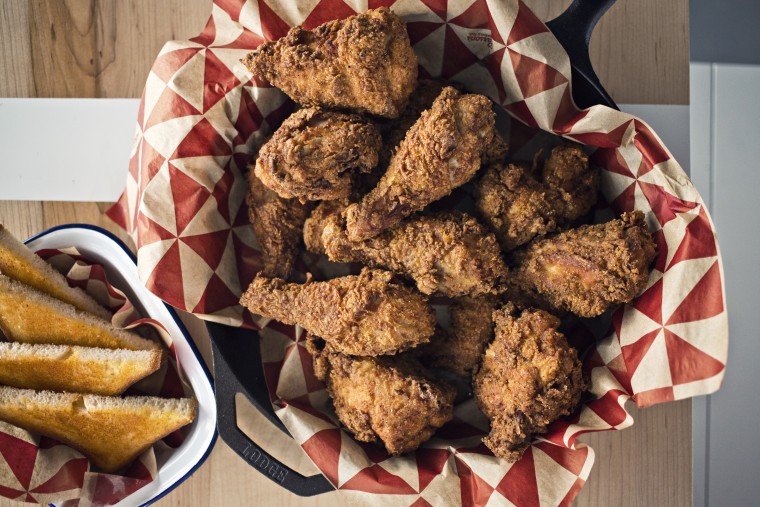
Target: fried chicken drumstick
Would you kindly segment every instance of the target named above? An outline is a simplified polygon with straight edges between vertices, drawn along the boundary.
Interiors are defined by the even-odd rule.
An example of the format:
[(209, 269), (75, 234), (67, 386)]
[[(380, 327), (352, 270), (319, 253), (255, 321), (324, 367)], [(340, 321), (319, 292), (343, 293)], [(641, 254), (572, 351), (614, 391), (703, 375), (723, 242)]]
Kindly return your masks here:
[(486, 351), (479, 369), (474, 375), (473, 384), (474, 393), (479, 407), (491, 419), (491, 431), (483, 440), (486, 446), (497, 456), (512, 462), (520, 458), (529, 444), (532, 436), (545, 432), (551, 423), (561, 416), (567, 415), (579, 404), (582, 393), (586, 387), (577, 353), (567, 342), (563, 334), (557, 331), (560, 321), (552, 315), (541, 310), (527, 310), (517, 317), (513, 306), (507, 305), (501, 309), (494, 312), (495, 338)]
[(346, 114), (327, 111), (317, 108), (304, 108), (288, 117), (268, 142), (262, 146), (255, 164), (255, 174), (268, 187), (284, 198), (297, 198), (302, 201), (341, 199), (348, 197), (351, 191), (352, 176), (355, 171), (368, 172), (378, 163), (378, 152), (381, 146), (381, 137), (375, 126), (357, 114)]
[(314, 368), (316, 376), (326, 384), (339, 419), (353, 434), (356, 439), (363, 442), (381, 442), (391, 456), (413, 451), (430, 438), (434, 432), (452, 418), (455, 390), (443, 382), (435, 380), (416, 360), (407, 355), (388, 357), (355, 357), (329, 351), (321, 349), (316, 339), (310, 337), (306, 347), (314, 356)]
[(340, 206), (333, 203), (321, 203), (304, 225), (304, 238), (307, 249), (316, 253), (325, 253), (330, 260), (338, 262), (360, 262), (371, 267), (384, 268), (414, 280), (419, 291), (425, 294), (438, 293), (452, 297), (466, 295), (494, 294), (500, 292), (507, 275), (507, 269), (495, 238), (492, 233), (470, 216), (458, 211), (436, 213), (428, 216), (415, 216), (366, 241), (352, 241), (348, 239)]
[(289, 279), (299, 249), (304, 222), (309, 214), (309, 207), (293, 199), (284, 199), (262, 184), (252, 171), (248, 175), (249, 190), (246, 199), (249, 217), (255, 235), (262, 251), (263, 263), (261, 273), (267, 276)]
[(429, 341), (434, 331), (435, 314), (424, 296), (413, 290), (393, 281), (391, 272), (365, 269), (357, 276), (347, 276), (324, 282), (310, 282), (303, 284), (288, 284), (284, 280), (257, 275), (239, 302), (253, 313), (291, 325), (299, 325), (328, 342), (335, 351), (349, 354), (370, 356), (395, 353)]
[(376, 187), (358, 203), (353, 204), (346, 209), (348, 237), (353, 241), (361, 241), (375, 236), (430, 203), (450, 194), (453, 189), (467, 182), (480, 167), (482, 153), (493, 140), (495, 116), (491, 109), (491, 102), (486, 96), (471, 94), (463, 95), (452, 87), (446, 87), (434, 102), (432, 108), (424, 112), (408, 133), (391, 159), (388, 169)]
[(417, 59), (411, 47), (404, 22), (387, 8), (380, 8), (347, 18), (328, 22), (312, 30), (305, 30), (299, 26), (291, 28), (287, 35), (278, 40), (264, 43), (255, 51), (247, 55), (243, 62), (256, 77), (265, 80), (284, 91), (291, 99), (300, 104), (353, 110), (390, 118), (396, 118), (406, 105), (409, 96), (415, 87), (417, 76)]
[(529, 295), (540, 296), (554, 307), (571, 312), (583, 317), (598, 316), (613, 305), (630, 302), (646, 285), (649, 275), (649, 266), (656, 256), (656, 246), (644, 223), (644, 214), (640, 211), (625, 213), (619, 218), (603, 224), (582, 226), (547, 238), (535, 241), (522, 250), (515, 252), (512, 281)]
[(476, 206), (481, 216), (496, 234), (503, 249), (508, 252), (538, 237), (552, 232), (558, 228), (569, 226), (588, 212), (597, 200), (599, 175), (598, 169), (589, 166), (587, 156), (580, 147), (572, 145), (555, 147), (544, 164), (541, 176), (535, 176), (536, 168), (531, 169), (515, 164), (495, 164), (489, 167), (476, 186)]

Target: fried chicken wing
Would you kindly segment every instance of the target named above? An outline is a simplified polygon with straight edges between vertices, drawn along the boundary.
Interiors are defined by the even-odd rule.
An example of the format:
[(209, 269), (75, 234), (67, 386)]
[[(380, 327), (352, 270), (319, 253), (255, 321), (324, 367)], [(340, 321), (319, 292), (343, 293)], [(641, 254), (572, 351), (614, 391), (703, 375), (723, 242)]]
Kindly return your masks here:
[(471, 94), (463, 95), (452, 87), (446, 87), (436, 99), (431, 109), (425, 111), (407, 134), (392, 158), (388, 169), (376, 187), (358, 203), (350, 205), (346, 210), (348, 235), (351, 240), (359, 241), (373, 237), (428, 204), (450, 194), (453, 189), (467, 182), (479, 168), (483, 151), (493, 140), (495, 116), (491, 109), (491, 102), (486, 96)]
[(278, 277), (285, 279), (290, 277), (300, 244), (304, 222), (309, 214), (309, 206), (301, 203), (294, 199), (284, 199), (262, 184), (260, 180), (251, 171), (248, 176), (249, 190), (246, 197), (248, 208), (249, 219), (262, 252), (263, 262), (261, 273), (267, 276)]
[(633, 211), (604, 224), (586, 225), (535, 241), (522, 250), (515, 252), (513, 259), (515, 265), (512, 280), (527, 293), (543, 298), (554, 307), (568, 311), (583, 317), (595, 317), (614, 305), (629, 302), (646, 286), (649, 275), (649, 266), (656, 256), (656, 246), (644, 223), (644, 214), (640, 211)]
[(378, 152), (381, 146), (381, 137), (375, 126), (356, 114), (346, 114), (327, 111), (317, 108), (303, 108), (287, 118), (269, 141), (262, 146), (255, 164), (255, 174), (268, 187), (284, 198), (297, 198), (302, 201), (328, 199), (344, 199), (350, 194), (353, 172), (368, 172), (378, 163)]
[(289, 284), (281, 279), (257, 275), (239, 302), (253, 313), (291, 325), (298, 325), (326, 340), (338, 352), (359, 355), (371, 355), (392, 354), (429, 341), (435, 327), (435, 314), (424, 296), (413, 290), (393, 281), (391, 272), (365, 269), (357, 276), (346, 276), (323, 282), (308, 282), (304, 284)]
[(387, 8), (379, 8), (344, 19), (327, 22), (310, 31), (295, 26), (281, 39), (262, 44), (257, 50), (247, 55), (243, 62), (254, 75), (281, 89), (299, 104), (354, 110), (391, 118), (397, 117), (404, 108), (417, 80), (417, 59), (411, 47), (404, 22)]
[(474, 375), (473, 388), (478, 405), (491, 421), (491, 431), (482, 441), (497, 456), (513, 462), (521, 457), (534, 435), (545, 433), (549, 425), (561, 416), (567, 415), (579, 404), (582, 393), (586, 387), (577, 353), (567, 342), (563, 334), (557, 331), (560, 321), (552, 315), (541, 310), (525, 310), (518, 317), (512, 305), (506, 306), (494, 312), (495, 338), (486, 351), (479, 369)]
[(413, 451), (432, 436), (434, 432), (452, 418), (455, 389), (443, 382), (435, 379), (413, 358), (407, 354), (391, 357), (355, 357), (320, 349), (313, 338), (307, 344), (307, 348), (314, 355), (315, 371), (318, 378), (325, 382), (339, 419), (353, 434), (357, 441), (382, 443), (391, 456)]
[(433, 368), (442, 369), (464, 378), (469, 378), (472, 372), (480, 362), (484, 352), (494, 335), (494, 328), (492, 315), (498, 304), (497, 298), (488, 296), (477, 298), (462, 297), (456, 299), (449, 308), (450, 326), (448, 330), (441, 332), (434, 336), (430, 343), (421, 347), (421, 355), (423, 363)]
[(340, 262), (360, 262), (371, 267), (384, 268), (414, 280), (419, 291), (425, 294), (438, 293), (449, 296), (493, 294), (500, 292), (507, 275), (507, 269), (495, 238), (492, 233), (470, 216), (458, 211), (436, 213), (428, 216), (415, 216), (365, 241), (351, 241), (346, 233), (345, 221), (341, 215), (341, 207), (330, 203), (321, 203), (307, 221), (304, 230), (304, 237), (307, 249), (316, 253), (325, 253), (330, 260)]
[(510, 251), (536, 238), (547, 234), (559, 228), (571, 225), (579, 218), (588, 213), (597, 200), (599, 173), (597, 168), (589, 167), (587, 155), (577, 146), (561, 146), (553, 149), (544, 165), (541, 180), (533, 176), (536, 171), (517, 164), (495, 164), (490, 166), (476, 186), (476, 207), (485, 221), (495, 232), (503, 249)]

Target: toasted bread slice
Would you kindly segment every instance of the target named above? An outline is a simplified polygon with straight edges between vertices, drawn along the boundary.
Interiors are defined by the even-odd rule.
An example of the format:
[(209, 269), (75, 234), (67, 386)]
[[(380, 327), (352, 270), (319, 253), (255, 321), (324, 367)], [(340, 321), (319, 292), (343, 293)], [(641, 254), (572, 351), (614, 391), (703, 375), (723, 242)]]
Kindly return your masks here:
[(114, 349), (147, 350), (161, 348), (158, 344), (132, 333), (115, 327), (111, 323), (85, 312), (77, 310), (72, 306), (23, 284), (0, 275), (0, 329), (9, 340), (28, 343), (37, 343), (86, 346)]
[(179, 399), (168, 399), (144, 396), (123, 398), (29, 390), (2, 386), (0, 390), (0, 419), (24, 429), (58, 439), (85, 454), (94, 465), (107, 472), (114, 472), (124, 467), (158, 440), (193, 421), (196, 413), (196, 402), (193, 398)]
[(21, 242), (11, 235), (9, 231), (0, 224), (0, 273), (12, 279), (25, 284), (71, 305), (80, 310), (85, 311), (109, 321), (111, 320), (111, 313), (105, 308), (101, 306), (81, 289), (70, 287), (63, 275), (31, 251)]
[(0, 383), (15, 387), (42, 390), (67, 391), (105, 395), (118, 395), (139, 380), (156, 371), (161, 365), (162, 351), (158, 349), (146, 350), (108, 349), (61, 345), (52, 345), (6, 342), (0, 342)]

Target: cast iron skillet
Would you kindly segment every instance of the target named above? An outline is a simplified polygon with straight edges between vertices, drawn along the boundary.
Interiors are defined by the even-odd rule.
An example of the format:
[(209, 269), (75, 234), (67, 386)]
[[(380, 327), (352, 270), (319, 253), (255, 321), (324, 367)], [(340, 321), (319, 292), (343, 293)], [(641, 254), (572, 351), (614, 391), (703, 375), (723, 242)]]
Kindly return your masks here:
[[(234, 451), (263, 474), (286, 489), (300, 496), (311, 496), (331, 491), (335, 488), (321, 473), (310, 477), (304, 477), (268, 454), (240, 430), (236, 423), (235, 394), (241, 393), (273, 424), (289, 438), (290, 434), (276, 415), (270, 401), (265, 381), (257, 332), (208, 322), (207, 326), (212, 343), (219, 435)], [(569, 54), (572, 66), (573, 96), (577, 105), (582, 108), (602, 104), (617, 109), (616, 104), (603, 88), (593, 70), (588, 54), (588, 44), (593, 30), (598, 20), (616, 0), (575, 0), (564, 13), (547, 24)]]

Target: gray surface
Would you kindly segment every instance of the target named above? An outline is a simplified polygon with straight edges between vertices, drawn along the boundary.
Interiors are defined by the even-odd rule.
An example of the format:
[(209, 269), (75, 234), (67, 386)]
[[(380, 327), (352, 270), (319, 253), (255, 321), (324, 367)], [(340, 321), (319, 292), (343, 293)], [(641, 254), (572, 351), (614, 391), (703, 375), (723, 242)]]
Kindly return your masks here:
[(690, 0), (690, 39), (691, 61), (760, 64), (760, 13), (760, 0)]
[(706, 399), (694, 400), (694, 506), (757, 506), (760, 501), (760, 425), (760, 311), (758, 307), (757, 288), (760, 284), (760, 268), (757, 261), (760, 250), (760, 220), (758, 216), (757, 194), (760, 187), (760, 145), (757, 132), (757, 119), (760, 115), (760, 103), (755, 96), (760, 86), (760, 66), (713, 65), (698, 66), (692, 73), (692, 178), (706, 199), (714, 219), (723, 257), (730, 333), (729, 357), (724, 383), (720, 391)]

